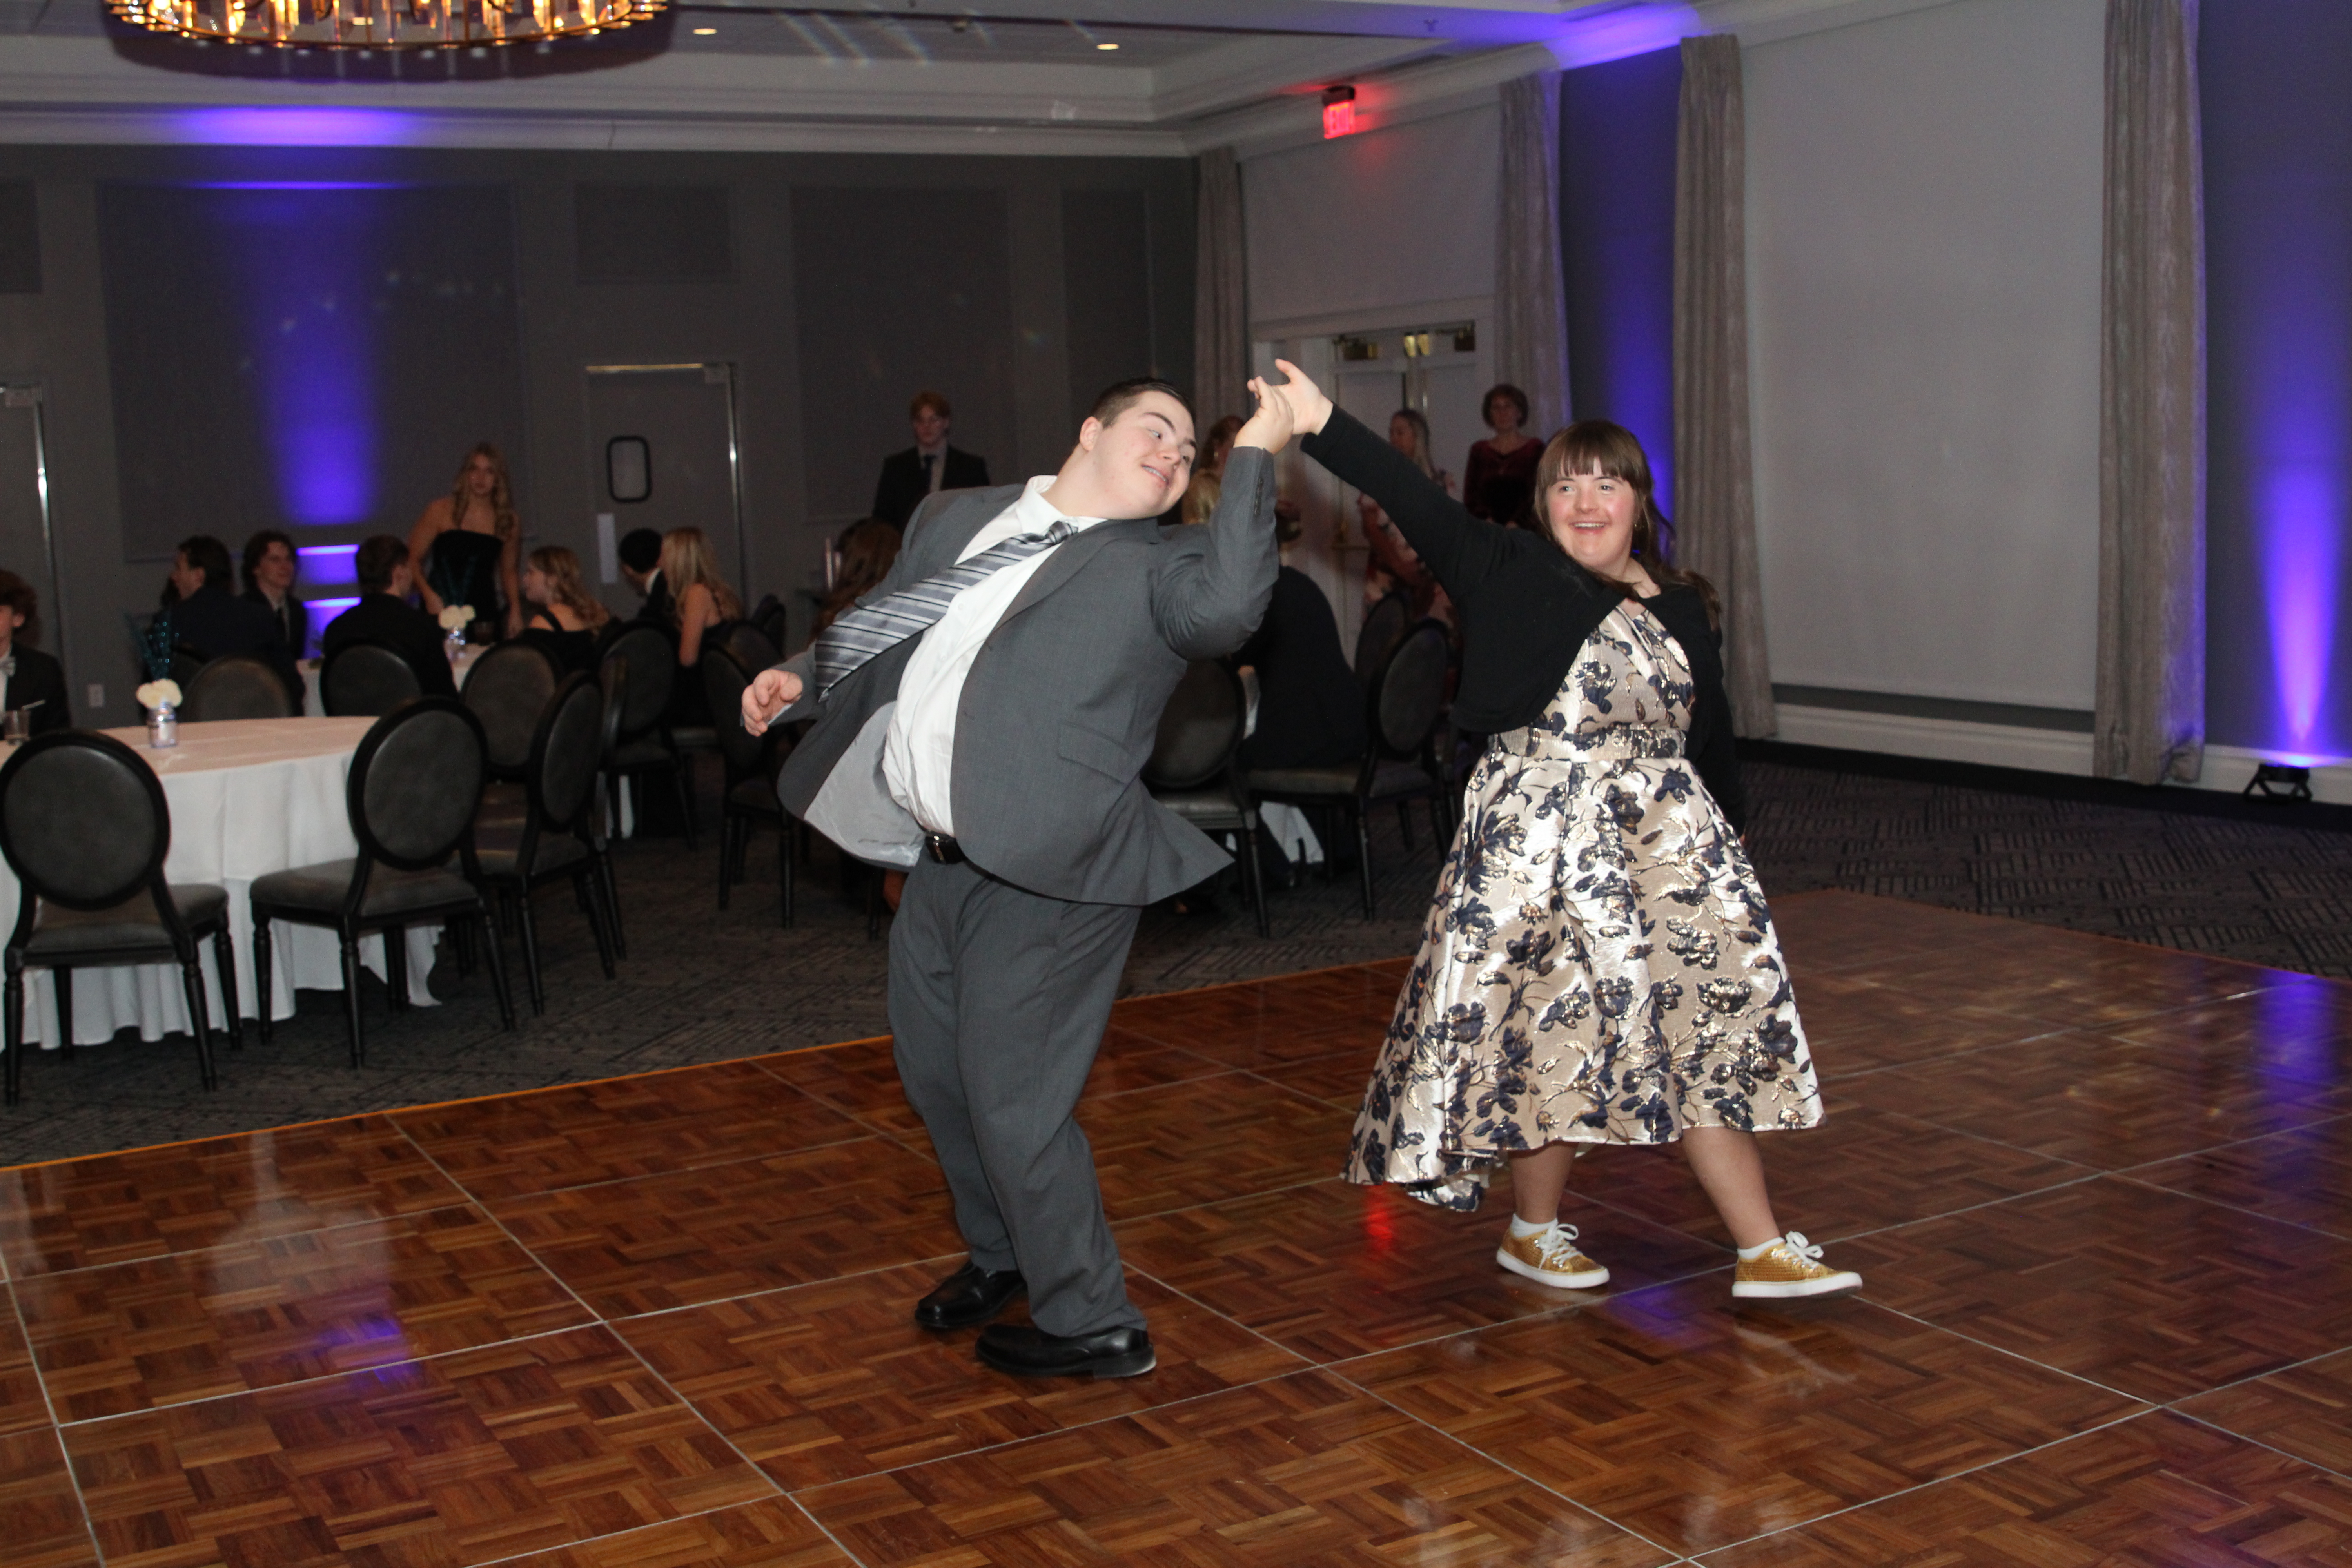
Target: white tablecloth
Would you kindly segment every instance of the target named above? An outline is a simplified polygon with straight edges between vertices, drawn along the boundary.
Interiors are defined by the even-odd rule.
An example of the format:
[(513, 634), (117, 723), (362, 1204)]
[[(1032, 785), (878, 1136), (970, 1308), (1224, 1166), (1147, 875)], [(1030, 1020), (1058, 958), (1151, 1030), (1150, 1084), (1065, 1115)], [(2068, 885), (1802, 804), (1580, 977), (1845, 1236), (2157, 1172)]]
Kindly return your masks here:
[[(164, 871), (170, 882), (218, 882), (229, 894), (240, 1011), (257, 1016), (249, 899), (250, 883), (269, 872), (356, 855), (345, 803), (345, 784), (352, 752), (374, 720), (359, 717), (218, 721), (181, 725), (177, 748), (149, 750), (143, 728), (106, 731), (131, 745), (161, 777), (172, 816), (172, 843)], [(146, 1041), (189, 1028), (180, 976), (173, 964), (75, 970), (74, 1032), (77, 1044), (101, 1044), (133, 1025)], [(292, 1016), (296, 988), (341, 991), (340, 947), (331, 930), (274, 923), (271, 1017)], [(45, 970), (29, 972), (27, 1024), (31, 1039), (54, 1047), (58, 1033), (52, 976)], [(438, 926), (407, 931), (410, 995), (419, 1005), (434, 1005), (427, 985)], [(13, 931), (20, 892), (13, 872), (0, 862), (0, 919)], [(383, 976), (383, 938), (372, 935), (362, 940), (362, 955), (371, 971)], [(222, 1016), (208, 941), (203, 963), (213, 1018)]]

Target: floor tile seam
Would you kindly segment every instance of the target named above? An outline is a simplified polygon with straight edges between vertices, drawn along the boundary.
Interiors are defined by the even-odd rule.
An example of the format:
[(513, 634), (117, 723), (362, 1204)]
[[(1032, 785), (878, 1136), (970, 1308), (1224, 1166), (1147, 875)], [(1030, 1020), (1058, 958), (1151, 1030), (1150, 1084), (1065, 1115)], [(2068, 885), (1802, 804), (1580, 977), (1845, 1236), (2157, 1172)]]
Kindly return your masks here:
[(1861, 1298), (1895, 1316), (2007, 1358), (2014, 1360), (2151, 1409), (2165, 1408), (2164, 1402), (2146, 1398), (2068, 1369), (1982, 1339), (1946, 1324), (1941, 1324), (1882, 1300), (1872, 1300), (1865, 1292)]
[(2275, 1138), (2291, 1136), (2326, 1128), (2339, 1122), (2352, 1121), (2352, 1110), (2325, 1115), (2315, 1121), (2225, 1141), (2178, 1154), (2168, 1155), (2117, 1168), (2108, 1173), (2138, 1180), (2131, 1173)]
[(1569, 1508), (1629, 1535), (1664, 1553), (1668, 1562), (1660, 1568), (1672, 1568), (1689, 1560), (1684, 1552), (1669, 1547), (1634, 1528), (1574, 1499), (1531, 1476), (1518, 1467), (1419, 1415), (1344, 1373), (1331, 1371), (1331, 1374), (1369, 1399), (1470, 1453), (1542, 1492), (1554, 1497)]
[[(1298, 1100), (1320, 1110), (1347, 1113), (1346, 1108), (1312, 1094), (1293, 1085), (1284, 1083), (1255, 1068), (1241, 1068), (1236, 1070)], [(1369, 1084), (1372, 1068), (1368, 1067), (1366, 1070)], [(1316, 1060), (1310, 1058), (1301, 1060)], [(1344, 1053), (1328, 1053), (1333, 1055)]]
[[(541, 1547), (469, 1565), (469, 1568), (499, 1568), (503, 1565), (545, 1555), (551, 1551), (568, 1551), (614, 1540), (638, 1531), (712, 1518), (751, 1505), (738, 1502), (697, 1509), (670, 1517), (569, 1541), (555, 1548)], [(759, 1500), (787, 1502), (860, 1568), (869, 1568), (866, 1562), (846, 1549), (792, 1494), (779, 1490), (775, 1498)]]
[(2251, 1373), (2193, 1394), (2180, 1395), (2176, 1399), (2161, 1402), (2166, 1408), (2172, 1408), (2200, 1398), (2298, 1371), (2345, 1353), (2349, 1347), (2338, 1347), (2264, 1371)]
[(2201, 1194), (2167, 1186), (2121, 1173), (2107, 1173), (2116, 1179), (2147, 1191), (2200, 1203), (2232, 1213), (2299, 1230), (2306, 1234), (2341, 1244), (2352, 1245), (2352, 1237), (2300, 1221), (2265, 1213)]
[(2056, 1027), (2021, 1037), (1983, 1045), (1961, 1047), (1903, 1061), (1885, 1063), (1873, 1067), (1839, 1069), (1837, 1076), (1840, 1080), (1862, 1078), (1918, 1067), (1946, 1063), (1978, 1055), (2053, 1038), (2067, 1034), (2084, 1032), (2076, 1028)]
[(1838, 1246), (1935, 1221), (1952, 1218), (2029, 1198), (2039, 1197), (2111, 1176), (2114, 1173), (2091, 1169), (2084, 1174), (2025, 1191), (2002, 1195), (1957, 1208), (1922, 1215), (1851, 1233), (1835, 1238)]
[(482, 1194), (468, 1187), (461, 1188), (473, 1202), (486, 1206), (492, 1203), (514, 1204), (551, 1194), (582, 1192), (633, 1182), (648, 1182), (714, 1171), (762, 1160), (785, 1158), (874, 1140), (893, 1141), (881, 1131), (866, 1130), (862, 1127), (856, 1135), (793, 1148), (733, 1156), (697, 1164), (681, 1165), (673, 1169), (603, 1177), (591, 1181), (551, 1185), (494, 1196)]
[(106, 1558), (99, 1539), (82, 1483), (64, 1440), (64, 1425), (58, 1421), (57, 1407), (33, 1351), (29, 1329), (24, 1319), (21, 1302), (11, 1290), (9, 1305), (18, 1332), (26, 1344), (28, 1360), (48, 1418), (50, 1434), (57, 1446), (58, 1458), (72, 1489), (77, 1509), (83, 1521), (86, 1536), (92, 1549), (93, 1561), (102, 1565)]
[(968, 1259), (968, 1254), (950, 1253), (888, 1263), (796, 1283), (772, 1286), (636, 1312), (599, 1316), (599, 1321), (616, 1328), (624, 1324), (640, 1323), (678, 1313), (705, 1310), (714, 1307), (794, 1291), (812, 1289), (867, 1278), (902, 1268), (941, 1265)]
[(2352, 1482), (2352, 1471), (2347, 1471), (2282, 1447), (2206, 1417), (2171, 1405), (2166, 1405), (2165, 1412), (2240, 1442), (2243, 1442), (2273, 1453), (2326, 1475)]
[(306, 1237), (346, 1231), (371, 1225), (390, 1226), (407, 1219), (415, 1219), (459, 1209), (473, 1209), (489, 1218), (486, 1201), (459, 1187), (459, 1202), (434, 1204), (429, 1207), (375, 1216), (365, 1216), (294, 1230), (269, 1233), (234, 1242), (216, 1242), (202, 1247), (175, 1248), (108, 1262), (84, 1264), (18, 1277), (11, 1283), (25, 1285), (60, 1279), (74, 1275), (191, 1258), (239, 1246), (254, 1247)]
[(1829, 1520), (1882, 1505), (1926, 1489), (1955, 1482), (2000, 1466), (2012, 1463), (2134, 1421), (2167, 1413), (2162, 1406), (2150, 1406), (2085, 1427), (2082, 1430), (1969, 1466), (1862, 1501), (1847, 1504), (1798, 1522), (1707, 1548), (1704, 1553), (1694, 1554), (1690, 1561), (1702, 1565), (1717, 1554), (1756, 1542), (1817, 1527)]

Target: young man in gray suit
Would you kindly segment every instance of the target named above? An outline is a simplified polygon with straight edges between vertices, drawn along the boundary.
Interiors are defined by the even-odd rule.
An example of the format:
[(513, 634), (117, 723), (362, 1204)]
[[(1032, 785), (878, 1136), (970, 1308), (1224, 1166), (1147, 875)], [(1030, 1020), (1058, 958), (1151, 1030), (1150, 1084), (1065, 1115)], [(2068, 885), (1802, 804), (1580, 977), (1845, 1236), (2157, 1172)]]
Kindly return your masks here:
[(891, 936), (889, 1006), (898, 1069), (943, 1167), (971, 1260), (918, 1303), (917, 1323), (939, 1331), (984, 1324), (1025, 1287), (1034, 1327), (990, 1325), (976, 1346), (983, 1363), (1016, 1375), (1135, 1376), (1155, 1364), (1145, 1321), (1128, 1298), (1087, 1140), (1072, 1114), (1095, 1058), (1141, 907), (1196, 884), (1225, 863), (1223, 851), (1151, 800), (1139, 780), (1162, 709), (1191, 659), (1221, 657), (1243, 643), (1264, 614), (1276, 574), (1274, 457), (1290, 437), (1291, 410), (1280, 389), (1253, 382), (1259, 404), (1227, 459), (1220, 504), (1207, 526), (1163, 531), (1156, 521), (1185, 490), (1194, 449), (1192, 416), (1173, 386), (1139, 380), (1100, 396), (1060, 471), (1014, 487), (936, 494), (917, 510), (890, 574), (801, 656), (759, 676), (744, 694), (742, 721), (755, 734), (782, 719), (814, 718), (778, 778), (782, 805), (858, 858), (910, 870)]

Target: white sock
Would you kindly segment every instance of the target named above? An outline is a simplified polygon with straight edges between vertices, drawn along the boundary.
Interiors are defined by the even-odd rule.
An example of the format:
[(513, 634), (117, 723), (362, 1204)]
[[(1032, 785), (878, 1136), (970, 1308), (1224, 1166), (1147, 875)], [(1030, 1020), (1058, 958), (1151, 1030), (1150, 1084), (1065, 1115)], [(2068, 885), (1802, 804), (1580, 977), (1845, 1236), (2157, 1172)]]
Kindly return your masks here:
[(1738, 1256), (1741, 1261), (1753, 1261), (1759, 1258), (1774, 1247), (1780, 1245), (1781, 1238), (1777, 1237), (1752, 1247), (1741, 1247), (1738, 1249)]
[(1513, 1239), (1523, 1239), (1541, 1234), (1553, 1228), (1558, 1223), (1556, 1219), (1540, 1222), (1529, 1222), (1515, 1215), (1511, 1222), (1509, 1235)]

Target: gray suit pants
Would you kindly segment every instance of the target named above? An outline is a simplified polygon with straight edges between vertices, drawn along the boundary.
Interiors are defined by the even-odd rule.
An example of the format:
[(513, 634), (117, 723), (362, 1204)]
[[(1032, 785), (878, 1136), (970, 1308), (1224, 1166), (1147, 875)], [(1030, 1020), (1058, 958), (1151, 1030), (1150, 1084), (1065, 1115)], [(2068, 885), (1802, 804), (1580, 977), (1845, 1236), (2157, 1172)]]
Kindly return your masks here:
[(1050, 1334), (1075, 1335), (1145, 1322), (1127, 1297), (1118, 1254), (1105, 1218), (1090, 1147), (1073, 1113), (1102, 1039), (1140, 910), (1130, 906), (1076, 903), (1031, 893), (988, 877), (969, 863), (944, 865), (925, 858), (911, 870), (890, 935), (889, 1000), (896, 1060), (908, 1100), (922, 1119), (950, 1187), (958, 1224), (975, 1264), (992, 1270), (1017, 1267), (1025, 1278), (1032, 1321)]

